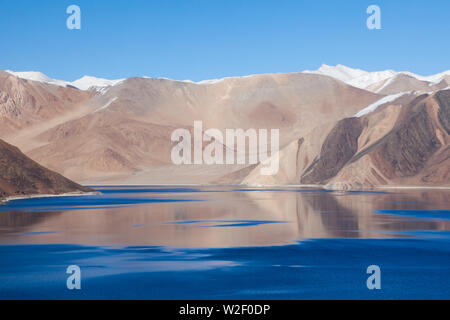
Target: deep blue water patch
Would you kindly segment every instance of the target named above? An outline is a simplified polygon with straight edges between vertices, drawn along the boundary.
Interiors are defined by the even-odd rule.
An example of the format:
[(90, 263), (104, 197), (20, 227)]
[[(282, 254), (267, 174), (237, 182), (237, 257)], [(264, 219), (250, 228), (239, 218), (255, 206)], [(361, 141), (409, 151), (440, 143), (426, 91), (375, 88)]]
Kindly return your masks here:
[(170, 198), (126, 197), (106, 197), (103, 195), (88, 195), (84, 196), (65, 196), (57, 197), (35, 198), (12, 200), (0, 205), (0, 211), (44, 211), (67, 210), (97, 209), (106, 208), (119, 208), (128, 205), (134, 205), (155, 203), (178, 202), (182, 202), (203, 201), (201, 200), (192, 199)]
[[(0, 299), (7, 299), (446, 299), (450, 298), (450, 248), (445, 240), (437, 239), (320, 239), (283, 246), (225, 248), (213, 249), (181, 249), (149, 246), (117, 248), (71, 245), (0, 245)], [(80, 266), (82, 273), (81, 290), (67, 290), (66, 285), (66, 267), (73, 264)], [(378, 265), (381, 269), (381, 290), (368, 290), (366, 286), (367, 268), (371, 265)]]
[(412, 218), (422, 220), (450, 220), (450, 210), (401, 210), (391, 209), (389, 210), (378, 210), (372, 213), (376, 214), (393, 215), (398, 215), (403, 216), (406, 218)]
[(98, 191), (105, 194), (128, 194), (132, 193), (136, 194), (141, 193), (193, 193), (204, 192), (206, 191), (201, 189), (195, 188), (140, 188), (120, 189), (110, 188), (106, 188), (102, 187), (104, 188), (96, 188), (96, 191)]
[(58, 231), (43, 231), (41, 232), (28, 232), (18, 233), (14, 233), (14, 235), (34, 235), (51, 234), (58, 233)]
[(231, 192), (289, 192), (310, 193), (330, 193), (334, 192), (333, 190), (319, 189), (308, 189), (288, 188), (238, 188), (236, 189), (232, 189)]
[[(419, 210), (413, 206), (395, 206), (403, 210), (381, 210), (373, 212), (384, 216), (363, 216), (375, 222), (371, 224), (359, 224), (359, 217), (368, 214), (365, 204), (352, 210), (339, 207), (334, 198), (350, 195), (354, 205), (365, 199), (363, 194), (384, 192), (339, 192), (319, 189), (279, 188), (263, 189), (255, 188), (157, 187), (110, 188), (101, 186), (102, 195), (24, 199), (12, 201), (0, 206), (0, 211), (9, 211), (3, 216), (7, 232), (22, 237), (19, 241), (30, 242), (34, 240), (33, 236), (65, 229), (55, 226), (51, 229), (41, 224), (39, 228), (26, 228), (42, 221), (41, 217), (52, 218), (56, 211), (129, 207), (147, 205), (144, 217), (151, 216), (158, 208), (151, 203), (202, 201), (213, 200), (212, 194), (207, 196), (201, 192), (252, 192), (261, 191), (305, 193), (290, 198), (312, 206), (306, 218), (318, 218), (331, 239), (308, 240), (283, 246), (190, 249), (153, 246), (112, 247), (72, 245), (70, 239), (60, 238), (69, 244), (43, 245), (0, 245), (0, 299), (272, 299), (450, 299), (450, 234), (445, 222), (450, 216), (449, 210)], [(120, 229), (131, 237), (135, 229), (129, 227), (156, 226), (170, 219), (166, 224), (172, 224), (223, 229), (201, 229), (215, 237), (230, 237), (241, 230), (242, 245), (255, 244), (248, 229), (227, 229), (222, 227), (246, 227), (277, 223), (303, 223), (298, 214), (303, 207), (297, 203), (295, 215), (280, 215), (278, 211), (271, 215), (263, 215), (267, 220), (254, 220), (261, 217), (251, 210), (241, 212), (233, 217), (240, 220), (193, 220), (200, 218), (195, 205), (185, 209), (184, 205), (164, 206), (171, 214), (162, 220), (144, 219), (127, 219), (117, 223), (120, 228), (124, 223), (128, 229)], [(78, 291), (66, 289), (66, 267), (73, 264), (80, 265), (82, 272), (82, 289)], [(382, 290), (368, 290), (366, 285), (368, 265), (378, 265), (381, 269)], [(351, 233), (364, 237), (366, 232), (380, 233), (385, 239), (341, 239)], [(278, 243), (279, 233), (267, 231), (256, 235)], [(369, 194), (367, 198), (374, 199), (375, 208), (387, 208), (384, 197), (373, 197)], [(180, 231), (180, 236), (190, 236), (200, 229), (188, 230), (184, 228), (170, 228)], [(115, 244), (114, 232), (97, 234), (101, 240), (104, 234)], [(230, 199), (238, 201), (248, 199), (229, 193)], [(393, 193), (392, 203), (410, 203), (397, 198)], [(422, 202), (421, 208), (442, 209)], [(215, 209), (215, 201), (207, 201), (205, 205)], [(159, 240), (179, 234), (162, 234)], [(40, 211), (35, 213), (20, 215), (20, 211)], [(239, 203), (233, 202), (229, 209), (234, 211)], [(220, 218), (213, 209), (212, 219)], [(196, 242), (208, 246), (208, 238), (203, 242)], [(228, 198), (222, 194), (220, 200)], [(416, 210), (404, 210), (409, 207)], [(364, 226), (369, 230), (360, 230)]]
[(265, 220), (182, 220), (184, 221), (166, 222), (163, 224), (200, 224), (217, 223), (214, 225), (204, 225), (200, 227), (243, 227), (256, 226), (265, 224), (278, 223), (285, 223), (288, 221)]

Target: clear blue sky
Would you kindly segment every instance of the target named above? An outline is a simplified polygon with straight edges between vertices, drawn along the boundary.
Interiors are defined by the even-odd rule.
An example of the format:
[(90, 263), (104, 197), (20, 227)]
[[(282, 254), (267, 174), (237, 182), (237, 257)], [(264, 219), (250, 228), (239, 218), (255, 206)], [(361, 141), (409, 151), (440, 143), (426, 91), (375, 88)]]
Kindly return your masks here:
[[(407, 70), (426, 75), (450, 69), (450, 0), (328, 0), (270, 0), (109, 0), (38, 0), (0, 0), (0, 69), (19, 71), (37, 70), (57, 79), (73, 80), (86, 74), (106, 78), (119, 78), (133, 76), (143, 76), (198, 80), (228, 76), (278, 72), (293, 72), (317, 68), (323, 63), (334, 65), (338, 63), (371, 71), (384, 69)], [(79, 4), (82, 14), (82, 30), (68, 30), (66, 26), (66, 7), (71, 4)], [(381, 6), (382, 30), (367, 30), (366, 25), (366, 9), (371, 3)]]

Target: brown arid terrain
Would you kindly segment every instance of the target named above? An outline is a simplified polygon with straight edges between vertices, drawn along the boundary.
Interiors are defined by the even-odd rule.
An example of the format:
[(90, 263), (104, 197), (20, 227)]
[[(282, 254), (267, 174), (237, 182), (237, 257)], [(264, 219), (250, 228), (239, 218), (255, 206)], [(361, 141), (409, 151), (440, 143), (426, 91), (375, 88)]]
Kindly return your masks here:
[(65, 178), (59, 174), (51, 171), (41, 166), (26, 156), (17, 148), (1, 140), (0, 141), (0, 200), (10, 197), (16, 197), (38, 195), (54, 195), (68, 193), (80, 193), (92, 191), (91, 189), (84, 187)]
[(77, 111), (78, 107), (94, 95), (88, 91), (82, 91), (75, 88), (57, 86), (51, 84), (19, 78), (6, 72), (0, 70), (0, 138), (9, 135), (17, 135), (25, 129), (32, 127), (35, 125), (42, 126), (47, 124), (51, 125), (52, 120)]
[[(370, 188), (380, 186), (450, 186), (449, 139), (449, 107), (448, 72), (428, 77), (390, 71), (370, 73), (341, 66), (327, 67), (318, 72), (255, 75), (197, 82), (147, 78), (131, 78), (111, 83), (107, 86), (82, 90), (70, 85), (56, 85), (18, 78), (10, 73), (0, 72), (0, 138), (18, 147), (29, 157), (44, 166), (82, 184), (221, 184), (272, 185), (321, 185), (335, 189)], [(246, 165), (173, 165), (170, 156), (172, 147), (171, 134), (176, 128), (185, 128), (191, 131), (195, 120), (203, 121), (203, 128), (280, 129), (279, 170), (275, 176), (260, 175), (260, 164)], [(220, 141), (225, 149), (230, 148), (225, 141)]]
[(258, 166), (244, 177), (235, 178), (229, 175), (228, 183), (243, 183), (253, 185), (276, 185), (289, 184), (324, 185), (328, 188), (337, 189), (357, 189), (381, 186), (439, 186), (448, 187), (450, 183), (449, 111), (450, 105), (450, 90), (444, 90), (431, 94), (423, 94), (400, 106), (397, 101), (380, 106), (377, 110), (360, 117), (345, 118), (336, 122), (334, 126), (324, 126), (299, 139), (280, 151), (280, 171), (276, 176), (264, 177), (257, 174)]
[(169, 155), (173, 144), (170, 140), (171, 133), (177, 128), (192, 128), (194, 120), (202, 120), (205, 128), (212, 127), (220, 129), (231, 128), (280, 128), (280, 146), (285, 145), (319, 125), (352, 115), (382, 96), (347, 85), (330, 77), (297, 73), (289, 74), (259, 75), (200, 83), (183, 82), (164, 79), (130, 78), (111, 88), (104, 94), (98, 94), (77, 109), (84, 112), (65, 113), (65, 120), (49, 127), (48, 120), (21, 132), (3, 136), (8, 142), (20, 147), (30, 157), (45, 166), (79, 182), (88, 183), (208, 183), (243, 166), (174, 166)]
[(450, 83), (444, 77), (439, 83), (432, 83), (427, 81), (419, 80), (409, 75), (403, 74), (399, 74), (393, 77), (376, 83), (365, 89), (381, 94), (389, 95), (404, 92), (412, 91), (423, 92), (431, 92), (449, 87)]

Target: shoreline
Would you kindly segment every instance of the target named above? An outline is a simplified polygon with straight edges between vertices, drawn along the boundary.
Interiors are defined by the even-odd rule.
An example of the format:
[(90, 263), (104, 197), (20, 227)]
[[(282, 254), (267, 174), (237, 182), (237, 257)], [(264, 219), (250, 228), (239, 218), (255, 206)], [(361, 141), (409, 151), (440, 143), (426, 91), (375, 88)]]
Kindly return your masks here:
[(29, 199), (40, 198), (64, 197), (67, 196), (82, 196), (97, 195), (101, 193), (96, 191), (94, 192), (71, 192), (60, 194), (36, 194), (17, 196), (11, 196), (0, 199), (0, 205), (6, 203), (10, 201), (19, 200)]
[[(334, 189), (326, 188), (326, 185), (297, 184), (281, 185), (261, 185), (229, 184), (153, 184), (122, 184), (91, 185), (87, 184), (88, 187), (157, 187), (226, 187), (249, 188), (312, 188), (320, 189), (339, 192), (365, 191), (388, 190), (446, 190), (450, 191), (450, 186), (376, 186), (368, 188), (350, 189)], [(4, 197), (6, 198), (0, 198), (0, 205), (1, 205), (10, 201), (19, 200), (39, 198), (65, 197), (74, 196), (83, 196), (98, 195), (102, 192), (95, 191), (91, 192), (71, 192), (60, 194), (37, 194), (14, 196)]]
[(91, 187), (233, 187), (264, 188), (318, 188), (333, 191), (363, 191), (393, 189), (411, 189), (444, 190), (450, 190), (450, 186), (424, 186), (404, 185), (406, 186), (398, 185), (388, 185), (348, 189), (339, 189), (327, 188), (326, 185), (306, 184), (261, 185), (235, 184), (219, 184), (201, 183), (197, 184), (193, 183), (185, 183), (175, 184), (171, 183), (165, 184), (160, 183), (138, 184), (113, 184), (115, 183), (107, 184), (93, 184), (87, 183), (83, 186)]

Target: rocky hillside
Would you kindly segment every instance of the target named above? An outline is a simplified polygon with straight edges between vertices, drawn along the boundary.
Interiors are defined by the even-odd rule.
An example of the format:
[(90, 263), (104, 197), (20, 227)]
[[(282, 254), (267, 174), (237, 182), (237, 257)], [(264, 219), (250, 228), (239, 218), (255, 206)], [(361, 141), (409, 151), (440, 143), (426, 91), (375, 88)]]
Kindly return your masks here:
[(65, 178), (59, 174), (49, 170), (41, 166), (26, 156), (17, 148), (0, 139), (0, 199), (11, 196), (33, 195), (44, 194), (57, 194), (79, 192), (79, 193), (92, 191)]
[(23, 131), (19, 135), (5, 136), (5, 140), (21, 148), (30, 157), (41, 164), (70, 178), (85, 183), (129, 183), (134, 184), (163, 183), (206, 183), (225, 174), (231, 169), (238, 170), (239, 166), (199, 166), (194, 175), (192, 166), (173, 166), (170, 156), (173, 144), (170, 140), (171, 133), (177, 128), (191, 128), (195, 120), (202, 120), (205, 128), (217, 128), (221, 130), (228, 128), (280, 128), (280, 145), (285, 145), (319, 125), (350, 116), (383, 96), (353, 87), (327, 76), (296, 73), (291, 74), (271, 74), (229, 78), (202, 83), (183, 82), (164, 79), (130, 78), (111, 88), (103, 94), (96, 95), (85, 105), (90, 111), (83, 114), (74, 113), (72, 118), (67, 118), (62, 122), (49, 125), (49, 121), (42, 121), (41, 127)]
[(450, 186), (450, 90), (442, 90), (432, 94), (424, 94), (417, 97), (411, 95), (383, 105), (362, 116), (343, 119), (330, 126), (320, 126), (300, 139), (293, 142), (280, 151), (280, 169), (277, 175), (264, 177), (258, 174), (259, 170), (258, 166), (243, 174), (244, 170), (221, 178), (222, 183), (240, 183), (252, 185), (303, 184), (323, 185), (333, 189), (356, 189), (380, 186)]
[(31, 126), (44, 123), (49, 124), (51, 120), (69, 113), (76, 111), (81, 104), (94, 95), (91, 92), (79, 90), (75, 88), (64, 87), (20, 78), (0, 70), (0, 138), (10, 135), (15, 135), (20, 131)]
[[(450, 186), (448, 88), (450, 71), (426, 77), (389, 70), (374, 73), (338, 66), (324, 67), (316, 72), (254, 75), (196, 82), (149, 78), (130, 78), (111, 83), (101, 90), (79, 90), (75, 88), (22, 78), (0, 71), (0, 139), (19, 147), (27, 156), (51, 170), (84, 184), (202, 184), (215, 183), (261, 185), (308, 184), (340, 189), (382, 186)], [(174, 144), (169, 138), (176, 128), (185, 128), (191, 131), (195, 120), (202, 120), (203, 129), (216, 128), (223, 132), (227, 128), (279, 129), (280, 169), (275, 176), (262, 176), (259, 164), (206, 165), (206, 164), (174, 166), (170, 156)], [(224, 148), (236, 152), (226, 141), (219, 141)]]

